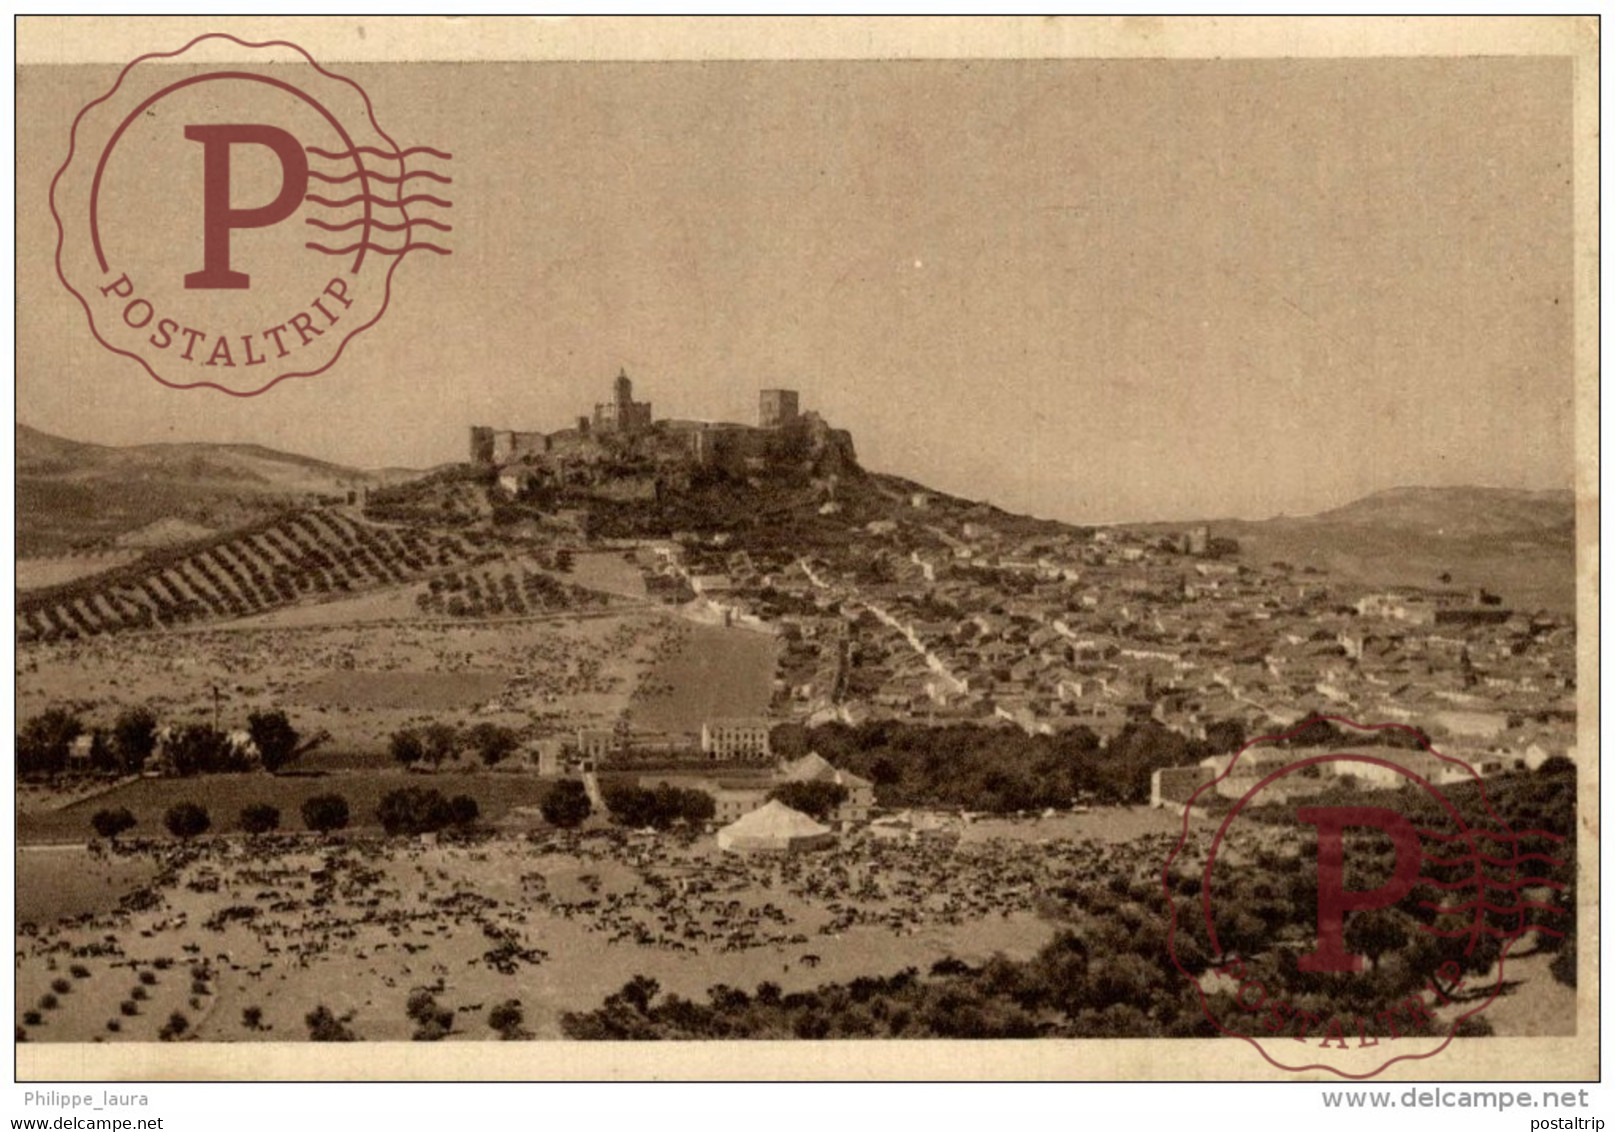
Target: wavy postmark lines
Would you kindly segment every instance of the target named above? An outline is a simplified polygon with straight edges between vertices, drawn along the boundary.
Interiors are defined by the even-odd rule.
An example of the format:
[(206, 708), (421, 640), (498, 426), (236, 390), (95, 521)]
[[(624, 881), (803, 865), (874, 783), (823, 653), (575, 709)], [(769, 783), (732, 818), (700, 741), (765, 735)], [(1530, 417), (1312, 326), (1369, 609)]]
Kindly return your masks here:
[[(1185, 809), (1183, 832), (1161, 875), (1169, 905), (1171, 957), (1215, 1032), (1244, 1041), (1276, 1068), (1328, 1072), (1355, 1079), (1374, 1076), (1392, 1064), (1434, 1057), (1460, 1036), (1487, 1032), (1480, 1015), (1505, 990), (1504, 969), (1511, 956), (1563, 939), (1569, 918), (1563, 895), (1571, 883), (1573, 855), (1561, 834), (1543, 828), (1511, 829), (1495, 809), (1486, 783), (1469, 764), (1436, 751), (1421, 734), (1400, 725), (1366, 726), (1329, 716), (1286, 734), (1256, 740), (1208, 771)], [(1314, 745), (1319, 725), (1356, 732), (1347, 744)]]
[(57, 275), (85, 309), (92, 335), (108, 349), (140, 363), (155, 379), (173, 388), (211, 388), (238, 396), (259, 395), (286, 378), (320, 374), (336, 363), (354, 336), (378, 322), (388, 304), (395, 271), (411, 251), (448, 255), (451, 153), (427, 146), (400, 147), (381, 127), (364, 89), (322, 67), (298, 46), (282, 41), (254, 43), (216, 32), (199, 37), (175, 51), (143, 55), (125, 67), (111, 89), (82, 108), (73, 125), (67, 158), (51, 183), (51, 208), (58, 228)]

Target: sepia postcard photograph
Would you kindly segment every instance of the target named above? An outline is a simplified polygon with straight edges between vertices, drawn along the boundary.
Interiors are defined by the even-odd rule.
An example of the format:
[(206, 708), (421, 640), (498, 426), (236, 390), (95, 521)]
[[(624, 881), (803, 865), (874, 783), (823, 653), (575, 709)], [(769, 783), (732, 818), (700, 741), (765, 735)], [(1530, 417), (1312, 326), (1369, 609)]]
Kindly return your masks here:
[(1597, 19), (578, 19), (37, 17), (15, 23), (14, 1016), (17, 1081), (765, 1079), (1414, 1082), (1598, 1080)]

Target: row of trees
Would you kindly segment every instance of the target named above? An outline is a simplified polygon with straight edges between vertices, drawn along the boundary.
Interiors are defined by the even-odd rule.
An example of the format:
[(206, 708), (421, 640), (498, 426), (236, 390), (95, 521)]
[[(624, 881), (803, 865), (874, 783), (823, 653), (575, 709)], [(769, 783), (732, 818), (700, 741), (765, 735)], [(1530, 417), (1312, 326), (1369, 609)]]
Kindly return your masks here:
[[(1029, 735), (1018, 729), (969, 722), (943, 726), (887, 720), (852, 725), (834, 722), (808, 727), (795, 723), (777, 725), (771, 736), (772, 749), (787, 759), (815, 750), (834, 764), (874, 781), (878, 803), (887, 806), (945, 806), (992, 812), (1008, 812), (1067, 806), (1078, 796), (1108, 803), (1141, 803), (1149, 798), (1151, 774), (1157, 769), (1188, 764), (1241, 749), (1249, 738), (1237, 720), (1211, 724), (1204, 740), (1192, 739), (1151, 719), (1131, 721), (1106, 742), (1083, 725), (1052, 735)], [(1341, 729), (1326, 720), (1311, 715), (1283, 745), (1297, 747), (1346, 744), (1418, 747), (1418, 737), (1397, 729), (1367, 734)]]
[[(138, 706), (121, 711), (110, 728), (89, 728), (75, 712), (63, 707), (52, 707), (26, 721), (17, 735), (17, 769), (21, 777), (57, 775), (68, 768), (74, 745), (89, 734), (89, 770), (109, 774), (134, 774), (142, 771), (158, 750), (161, 733), (157, 717), (149, 708)], [(257, 710), (248, 715), (246, 731), (250, 744), (233, 743), (228, 733), (205, 722), (174, 726), (161, 746), (175, 774), (186, 775), (247, 770), (256, 764), (274, 774), (324, 743), (329, 736), (323, 731), (307, 738), (301, 734), (283, 710)]]
[(393, 759), (407, 768), (422, 764), (437, 768), (447, 761), (453, 761), (462, 753), (468, 753), (488, 766), (496, 765), (515, 753), (519, 746), (518, 734), (510, 728), (489, 722), (483, 722), (462, 730), (446, 723), (434, 723), (419, 729), (405, 729), (393, 733), (389, 742), (389, 751)]
[(665, 830), (680, 824), (698, 826), (712, 819), (716, 811), (714, 799), (704, 791), (680, 788), (664, 784), (650, 789), (623, 782), (611, 782), (602, 787), (602, 796), (615, 822), (626, 827)]
[[(450, 827), (466, 828), (476, 822), (481, 813), (476, 799), (463, 795), (446, 799), (439, 791), (408, 788), (387, 793), (378, 806), (377, 817), (389, 835), (433, 832)], [(298, 809), (306, 830), (324, 834), (348, 828), (352, 816), (348, 800), (340, 794), (329, 793), (309, 797)], [(198, 803), (185, 801), (167, 808), (162, 822), (170, 834), (185, 841), (200, 835), (213, 827), (210, 812)], [(123, 807), (98, 810), (90, 820), (96, 835), (113, 840), (137, 827), (138, 819), (130, 809)], [(270, 803), (255, 803), (240, 810), (239, 827), (249, 834), (266, 834), (280, 829), (282, 812)]]

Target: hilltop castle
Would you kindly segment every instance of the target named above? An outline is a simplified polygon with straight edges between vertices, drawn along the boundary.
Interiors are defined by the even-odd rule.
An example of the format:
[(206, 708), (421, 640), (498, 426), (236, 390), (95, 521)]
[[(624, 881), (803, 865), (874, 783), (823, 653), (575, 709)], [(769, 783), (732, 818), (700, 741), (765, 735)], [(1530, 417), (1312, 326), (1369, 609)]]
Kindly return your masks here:
[(515, 495), (536, 484), (598, 484), (607, 479), (618, 481), (619, 491), (631, 491), (633, 477), (651, 475), (657, 488), (701, 468), (743, 473), (760, 471), (772, 465), (809, 464), (816, 470), (827, 455), (833, 465), (825, 470), (836, 473), (855, 462), (850, 433), (831, 429), (816, 412), (802, 412), (797, 390), (774, 388), (760, 390), (757, 425), (693, 420), (655, 419), (650, 401), (635, 401), (632, 379), (620, 370), (609, 401), (596, 403), (591, 415), (577, 417), (575, 427), (551, 432), (527, 432), (475, 426), (470, 429), (470, 459), (474, 465), (500, 469), (500, 482)]

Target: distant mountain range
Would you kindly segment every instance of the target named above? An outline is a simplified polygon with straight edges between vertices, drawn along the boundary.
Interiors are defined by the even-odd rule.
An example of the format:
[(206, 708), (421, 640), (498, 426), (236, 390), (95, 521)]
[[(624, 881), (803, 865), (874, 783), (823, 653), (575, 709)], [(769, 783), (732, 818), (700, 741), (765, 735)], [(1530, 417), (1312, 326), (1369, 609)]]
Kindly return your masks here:
[(1343, 506), (1292, 522), (1377, 527), (1421, 532), (1443, 537), (1504, 537), (1536, 535), (1574, 540), (1574, 493), (1568, 490), (1531, 491), (1472, 487), (1407, 487), (1380, 491)]
[(267, 512), (314, 496), (342, 494), (354, 487), (395, 482), (421, 474), (405, 470), (365, 471), (250, 444), (173, 443), (118, 447), (68, 440), (18, 423), (15, 427), (18, 555), (55, 554), (86, 547), (173, 541), (168, 537), (229, 528), (252, 520)]
[(1216, 534), (1238, 539), (1246, 555), (1322, 569), (1345, 581), (1371, 585), (1405, 584), (1486, 587), (1514, 607), (1570, 612), (1575, 602), (1575, 497), (1569, 490), (1534, 491), (1473, 487), (1412, 487), (1384, 490), (1318, 515), (1253, 521), (1231, 520), (1210, 524)]
[[(357, 486), (375, 487), (408, 481), (427, 473), (405, 469), (363, 470), (249, 444), (175, 443), (117, 447), (66, 440), (18, 423), (16, 433), (18, 555), (35, 556), (89, 547), (154, 545), (237, 526), (312, 497), (340, 495)], [(1320, 568), (1346, 581), (1366, 584), (1484, 585), (1517, 606), (1568, 611), (1574, 605), (1574, 497), (1571, 491), (1531, 491), (1470, 487), (1413, 487), (1384, 490), (1315, 516), (1211, 522), (1214, 535), (1238, 539), (1246, 556)], [(1191, 523), (1136, 524), (1146, 530), (1182, 530)], [(903, 491), (920, 485), (883, 475), (876, 479)]]

